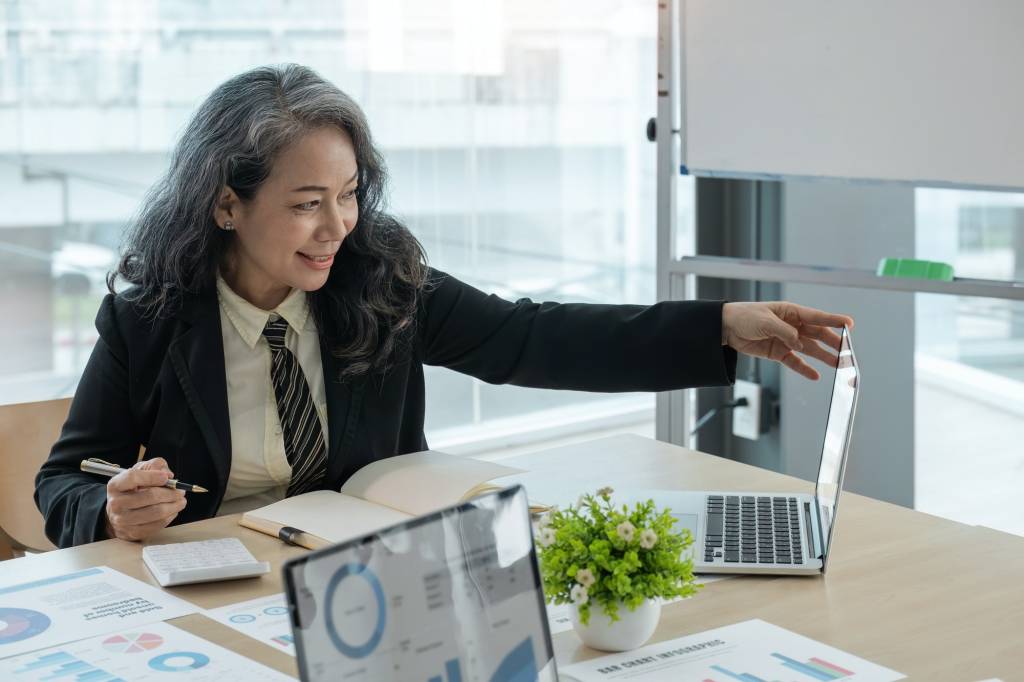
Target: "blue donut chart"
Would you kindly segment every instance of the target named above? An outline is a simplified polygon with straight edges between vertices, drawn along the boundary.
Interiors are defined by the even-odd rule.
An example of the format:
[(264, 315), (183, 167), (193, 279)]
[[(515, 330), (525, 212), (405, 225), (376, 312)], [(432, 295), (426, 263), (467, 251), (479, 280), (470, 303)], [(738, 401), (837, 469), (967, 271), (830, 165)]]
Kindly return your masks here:
[(230, 617), (229, 619), (231, 622), (240, 624), (252, 622), (256, 620), (256, 617), (250, 614), (237, 614)]
[[(148, 666), (154, 670), (165, 672), (182, 672), (201, 668), (210, 663), (210, 658), (202, 653), (183, 651), (178, 652), (172, 652), (155, 657), (148, 662)], [(180, 661), (175, 659), (185, 659)]]
[(21, 641), (40, 634), (47, 630), (51, 624), (50, 618), (41, 612), (20, 608), (0, 607), (0, 645)]
[(264, 609), (263, 613), (267, 615), (274, 616), (285, 615), (289, 612), (287, 606), (271, 606)]
[[(339, 652), (348, 657), (356, 659), (363, 658), (371, 654), (379, 644), (383, 636), (386, 620), (386, 605), (384, 591), (378, 578), (366, 565), (358, 563), (349, 563), (340, 567), (329, 580), (325, 599), (325, 623), (329, 637)], [(341, 582), (350, 576), (364, 579), (372, 588), (377, 605), (377, 621), (372, 634), (366, 642), (361, 644), (352, 644), (345, 641), (337, 631), (332, 606), (336, 591)]]

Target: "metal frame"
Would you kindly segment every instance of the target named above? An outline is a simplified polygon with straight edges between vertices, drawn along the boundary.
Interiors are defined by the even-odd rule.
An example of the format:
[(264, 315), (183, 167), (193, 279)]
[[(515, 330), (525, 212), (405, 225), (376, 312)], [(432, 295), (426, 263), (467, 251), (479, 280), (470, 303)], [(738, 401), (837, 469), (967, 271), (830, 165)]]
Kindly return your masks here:
[(869, 289), (878, 289), (918, 293), (934, 293), (950, 295), (1024, 300), (1024, 282), (960, 278), (949, 281), (930, 280), (911, 278), (881, 277), (868, 270), (782, 263), (775, 261), (759, 261), (746, 259), (711, 256), (690, 256), (671, 261), (667, 266), (672, 276), (689, 275), (751, 281), (764, 281), (794, 283), (808, 283), (821, 285)]
[[(695, 297), (694, 278), (682, 278), (682, 284), (673, 276), (677, 213), (677, 188), (681, 154), (680, 126), (681, 108), (680, 49), (679, 10), (684, 0), (659, 0), (658, 11), (657, 66), (658, 70), (656, 135), (657, 155), (657, 230), (656, 251), (657, 300), (688, 299)], [(658, 393), (656, 400), (656, 438), (662, 441), (688, 446), (690, 442), (688, 430), (684, 427), (690, 422), (691, 402), (682, 390)]]

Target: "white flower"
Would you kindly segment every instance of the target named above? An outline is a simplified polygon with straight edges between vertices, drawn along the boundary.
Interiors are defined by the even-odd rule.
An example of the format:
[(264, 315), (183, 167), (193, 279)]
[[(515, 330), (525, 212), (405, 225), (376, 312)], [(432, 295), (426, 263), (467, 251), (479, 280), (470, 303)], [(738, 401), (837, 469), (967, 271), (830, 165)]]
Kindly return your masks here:
[(601, 488), (596, 492), (597, 496), (605, 498), (609, 497), (613, 494), (613, 490), (610, 486), (606, 486)]
[(578, 605), (582, 605), (587, 603), (589, 599), (587, 588), (580, 584), (574, 584), (570, 592), (570, 596), (573, 602)]
[(538, 535), (538, 540), (543, 547), (548, 547), (555, 542), (555, 532), (551, 527), (546, 527), (541, 529)]
[(542, 529), (546, 528), (550, 526), (552, 522), (552, 513), (548, 513), (540, 516), (538, 523), (538, 529)]
[(575, 506), (578, 509), (582, 509), (586, 504), (586, 495), (580, 495), (577, 500)]
[(628, 521), (624, 521), (617, 526), (616, 529), (618, 536), (623, 540), (628, 543), (632, 541), (635, 533), (635, 527)]
[(657, 533), (650, 529), (644, 529), (640, 534), (639, 544), (644, 549), (652, 549), (655, 545), (658, 539)]
[(584, 588), (588, 588), (593, 585), (596, 579), (591, 570), (587, 568), (583, 568), (578, 570), (575, 576), (576, 581), (581, 584)]

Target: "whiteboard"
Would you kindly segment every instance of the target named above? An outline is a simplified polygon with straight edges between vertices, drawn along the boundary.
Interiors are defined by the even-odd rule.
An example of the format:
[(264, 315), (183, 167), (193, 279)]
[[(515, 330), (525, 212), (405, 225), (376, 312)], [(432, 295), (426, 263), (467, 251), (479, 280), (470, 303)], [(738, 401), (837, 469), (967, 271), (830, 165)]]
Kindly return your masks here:
[(693, 175), (777, 175), (895, 180), (934, 185), (1024, 188), (1024, 1), (1015, 0), (681, 0), (680, 9), (683, 162)]

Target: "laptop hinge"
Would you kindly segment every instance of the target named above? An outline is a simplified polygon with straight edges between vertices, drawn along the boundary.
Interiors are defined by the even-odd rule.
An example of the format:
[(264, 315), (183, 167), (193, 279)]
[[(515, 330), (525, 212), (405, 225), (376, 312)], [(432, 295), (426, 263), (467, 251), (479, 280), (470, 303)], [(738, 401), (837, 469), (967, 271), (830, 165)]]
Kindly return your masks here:
[[(821, 540), (821, 530), (820, 523), (815, 523), (811, 511), (811, 502), (804, 502), (805, 525), (807, 529), (809, 537), (812, 543), (812, 550), (810, 554), (812, 558), (823, 558), (823, 543)], [(817, 499), (814, 497), (814, 502), (817, 512)]]

